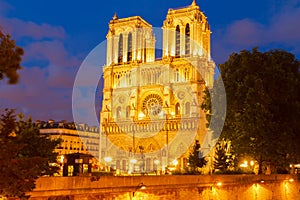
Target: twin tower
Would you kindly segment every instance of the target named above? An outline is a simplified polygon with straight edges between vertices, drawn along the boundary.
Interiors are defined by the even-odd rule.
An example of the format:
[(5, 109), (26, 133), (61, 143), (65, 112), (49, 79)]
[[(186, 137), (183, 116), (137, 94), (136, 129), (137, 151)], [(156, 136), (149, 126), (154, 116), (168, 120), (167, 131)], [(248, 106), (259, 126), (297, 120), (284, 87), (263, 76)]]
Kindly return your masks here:
[(121, 173), (146, 172), (158, 170), (163, 171), (171, 166), (175, 169), (182, 170), (188, 165), (187, 160), (191, 147), (197, 139), (202, 142), (207, 132), (205, 114), (200, 108), (205, 87), (213, 87), (214, 65), (210, 58), (210, 28), (206, 17), (194, 0), (191, 5), (183, 8), (175, 9), (169, 9), (162, 28), (162, 47), (157, 48), (162, 50), (162, 58), (155, 58), (156, 51), (155, 46), (156, 39), (151, 25), (138, 16), (119, 19), (115, 14), (109, 25), (109, 30), (107, 36), (107, 62), (103, 69), (104, 81), (102, 109), (100, 115), (101, 140), (100, 145), (100, 161), (114, 168)]
[[(166, 19), (163, 24), (163, 47), (158, 47), (163, 49), (163, 57), (205, 56), (209, 58), (210, 54), (210, 28), (206, 16), (200, 10), (198, 6), (194, 0), (192, 4), (186, 8), (176, 9), (169, 9)], [(116, 14), (115, 14), (109, 25), (109, 30), (107, 36), (107, 66), (131, 62), (151, 62), (155, 61), (155, 37), (152, 32), (152, 26), (139, 16), (125, 18), (119, 19)]]

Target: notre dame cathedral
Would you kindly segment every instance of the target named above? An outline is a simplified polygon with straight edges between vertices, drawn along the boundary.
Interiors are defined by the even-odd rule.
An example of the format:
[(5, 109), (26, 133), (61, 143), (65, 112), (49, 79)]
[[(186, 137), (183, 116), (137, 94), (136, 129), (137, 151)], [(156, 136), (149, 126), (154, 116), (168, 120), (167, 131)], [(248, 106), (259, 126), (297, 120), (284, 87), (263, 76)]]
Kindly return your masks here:
[[(139, 16), (123, 18), (118, 18), (116, 13), (110, 22), (107, 37), (107, 59), (106, 64), (103, 68), (104, 83), (102, 109), (100, 115), (100, 161), (115, 169), (120, 173), (133, 173), (170, 170), (184, 170), (188, 165), (188, 157), (195, 140), (199, 140), (200, 145), (207, 131), (205, 114), (200, 108), (205, 87), (211, 88), (213, 84), (214, 64), (210, 56), (210, 27), (206, 17), (194, 0), (191, 5), (183, 8), (169, 9), (162, 27), (162, 47), (155, 47), (156, 39), (151, 25)], [(161, 58), (155, 58), (156, 49), (162, 49)]]

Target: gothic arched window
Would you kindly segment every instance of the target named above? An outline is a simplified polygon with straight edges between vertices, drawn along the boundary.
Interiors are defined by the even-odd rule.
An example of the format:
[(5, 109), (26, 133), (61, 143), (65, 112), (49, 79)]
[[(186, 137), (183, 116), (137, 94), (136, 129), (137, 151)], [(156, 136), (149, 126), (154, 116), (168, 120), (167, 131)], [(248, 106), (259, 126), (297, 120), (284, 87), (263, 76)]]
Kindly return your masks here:
[(120, 118), (121, 116), (121, 107), (119, 107), (121, 106), (117, 107), (116, 112), (116, 118)]
[(189, 76), (189, 70), (190, 69), (186, 68), (184, 70), (184, 78), (186, 81), (190, 79)]
[(129, 33), (128, 36), (128, 41), (127, 48), (128, 46), (127, 53), (127, 61), (132, 61), (132, 33)]
[(179, 69), (177, 68), (174, 72), (174, 82), (179, 82)]
[(128, 119), (130, 116), (130, 106), (127, 106), (126, 109), (126, 118)]
[(175, 115), (179, 115), (180, 113), (180, 104), (178, 103), (176, 103), (175, 108)]
[(144, 46), (144, 62), (148, 61), (147, 60), (147, 44), (145, 39)]
[(180, 28), (178, 24), (176, 27), (176, 31), (175, 46), (175, 56), (180, 56)]
[(119, 37), (118, 52), (118, 63), (121, 63), (123, 60), (123, 37), (121, 33)]
[(188, 23), (186, 24), (185, 33), (185, 55), (189, 55), (190, 53), (190, 28)]
[(185, 112), (188, 116), (190, 113), (190, 104), (188, 101), (185, 105)]

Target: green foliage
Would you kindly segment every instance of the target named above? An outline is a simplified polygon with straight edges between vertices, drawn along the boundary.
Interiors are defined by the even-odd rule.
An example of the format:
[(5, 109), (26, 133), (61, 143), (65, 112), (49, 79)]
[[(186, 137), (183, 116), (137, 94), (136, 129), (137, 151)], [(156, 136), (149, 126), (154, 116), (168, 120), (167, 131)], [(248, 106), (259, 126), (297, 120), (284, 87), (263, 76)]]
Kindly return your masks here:
[(200, 146), (201, 147), (198, 140), (196, 140), (194, 146), (193, 145), (193, 150), (190, 154), (188, 159), (190, 170), (191, 168), (191, 172), (195, 173), (199, 173), (199, 168), (200, 168), (204, 167), (207, 163), (207, 162), (206, 158), (202, 156), (202, 154), (200, 150)]
[(232, 141), (232, 145), (237, 156), (249, 156), (255, 159), (259, 164), (259, 173), (262, 173), (262, 165), (269, 165), (273, 171), (277, 171), (277, 168), (286, 168), (291, 163), (298, 163), (300, 160), (300, 133), (298, 121), (300, 118), (300, 108), (299, 71), (300, 62), (295, 59), (294, 55), (282, 50), (273, 50), (266, 52), (259, 52), (255, 47), (252, 52), (244, 50), (239, 54), (233, 53), (227, 62), (219, 66), (225, 87), (227, 99), (227, 113), (222, 136)]
[(220, 172), (224, 172), (228, 171), (229, 167), (231, 167), (233, 164), (233, 156), (230, 151), (229, 148), (230, 148), (228, 142), (224, 140), (220, 140), (216, 145), (214, 164), (214, 169), (216, 169), (220, 171)]
[(17, 70), (21, 69), (20, 63), (21, 61), (21, 57), (24, 53), (23, 49), (17, 46), (16, 45), (14, 40), (11, 40), (10, 35), (6, 35), (2, 33), (1, 28), (0, 30), (0, 80), (4, 79), (5, 77), (8, 78), (8, 83), (11, 84), (16, 84), (18, 81), (19, 74), (18, 76)]
[(206, 113), (207, 127), (211, 130), (213, 134), (212, 136), (212, 140), (217, 139), (218, 139), (222, 131), (226, 115), (226, 95), (224, 87), (221, 76), (219, 76), (214, 82), (213, 88), (206, 88), (204, 91), (203, 100), (201, 105), (201, 109)]
[(0, 193), (8, 197), (15, 197), (26, 198), (25, 193), (32, 190), (35, 186), (35, 180), (42, 175), (53, 175), (59, 168), (51, 165), (51, 164), (56, 162), (57, 153), (53, 153), (54, 148), (62, 141), (58, 140), (52, 140), (45, 136), (40, 135), (39, 129), (34, 126), (30, 118), (24, 121), (22, 115), (16, 116), (15, 111), (6, 109), (0, 116), (0, 146), (1, 144), (0, 153)]

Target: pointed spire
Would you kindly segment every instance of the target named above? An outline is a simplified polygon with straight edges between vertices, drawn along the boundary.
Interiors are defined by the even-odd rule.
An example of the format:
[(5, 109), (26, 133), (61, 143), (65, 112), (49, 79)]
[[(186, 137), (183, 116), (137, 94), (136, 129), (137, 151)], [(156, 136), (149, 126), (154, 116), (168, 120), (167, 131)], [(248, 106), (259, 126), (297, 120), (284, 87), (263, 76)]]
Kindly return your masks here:
[(192, 4), (190, 5), (195, 6), (197, 5), (197, 4), (196, 0), (193, 0)]
[(116, 13), (115, 11), (113, 18), (113, 20), (117, 20), (118, 18), (117, 14)]

